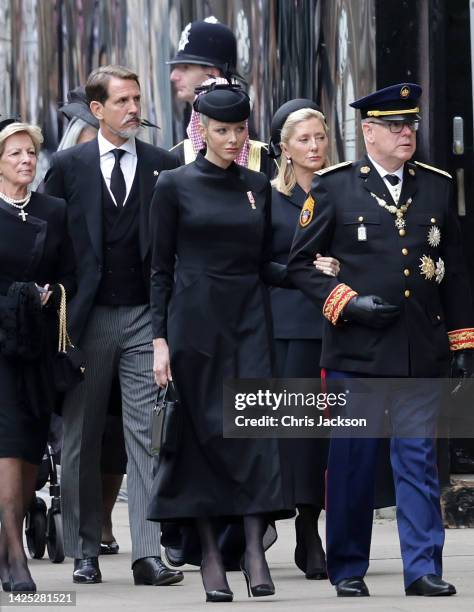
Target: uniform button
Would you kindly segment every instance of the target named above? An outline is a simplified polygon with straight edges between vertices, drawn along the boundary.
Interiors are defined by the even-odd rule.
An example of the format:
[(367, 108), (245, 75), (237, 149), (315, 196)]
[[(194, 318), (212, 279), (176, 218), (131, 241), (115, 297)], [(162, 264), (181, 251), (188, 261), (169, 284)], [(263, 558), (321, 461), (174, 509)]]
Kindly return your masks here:
[(409, 276), (410, 274), (410, 270), (408, 269), (404, 269), (404, 274), (405, 276)]
[(408, 249), (404, 248), (402, 250), (402, 254), (406, 256), (407, 254), (408, 256)]
[(441, 320), (441, 316), (439, 315), (436, 316), (436, 317), (439, 322)]
[(364, 221), (364, 217), (363, 216), (359, 216), (358, 219), (359, 222), (363, 222)]
[(406, 298), (410, 297), (410, 290), (405, 290), (404, 295)]
[(436, 218), (431, 218), (431, 223), (436, 223)]
[(399, 235), (403, 237), (404, 235), (405, 237), (406, 233), (405, 229), (400, 229), (399, 231)]

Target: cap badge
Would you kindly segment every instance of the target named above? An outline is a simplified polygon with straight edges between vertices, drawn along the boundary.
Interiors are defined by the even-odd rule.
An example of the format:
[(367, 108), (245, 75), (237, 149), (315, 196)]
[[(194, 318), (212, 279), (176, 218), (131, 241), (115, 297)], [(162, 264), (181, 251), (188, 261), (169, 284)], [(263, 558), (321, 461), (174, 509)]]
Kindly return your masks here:
[(305, 201), (303, 208), (300, 215), (300, 227), (306, 227), (310, 223), (313, 217), (314, 208), (315, 202), (310, 194)]
[(191, 28), (191, 23), (188, 23), (187, 25), (182, 32), (181, 35), (178, 46), (178, 51), (183, 51), (184, 49), (187, 45), (189, 41), (189, 36)]
[(432, 226), (429, 228), (428, 235), (428, 243), (431, 247), (435, 248), (439, 246), (441, 238), (441, 234), (440, 229), (436, 226)]
[(254, 211), (256, 209), (255, 200), (252, 191), (247, 191), (247, 196), (251, 207)]
[(427, 280), (431, 280), (435, 276), (436, 272), (436, 267), (435, 263), (429, 256), (423, 255), (420, 259), (420, 266), (421, 275)]
[(360, 173), (363, 175), (368, 175), (370, 173), (371, 169), (369, 166), (363, 166), (362, 168), (361, 166)]
[(410, 93), (410, 88), (406, 85), (402, 87), (400, 91), (400, 97), (404, 99), (409, 97)]
[(154, 170), (153, 173), (154, 176), (158, 176), (159, 175), (159, 171), (158, 170)]

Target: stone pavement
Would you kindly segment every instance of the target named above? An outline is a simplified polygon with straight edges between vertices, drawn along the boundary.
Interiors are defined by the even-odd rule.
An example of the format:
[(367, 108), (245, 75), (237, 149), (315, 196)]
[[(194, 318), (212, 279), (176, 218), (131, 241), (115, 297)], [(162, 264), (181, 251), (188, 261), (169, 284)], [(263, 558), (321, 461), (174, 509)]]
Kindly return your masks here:
[[(453, 597), (436, 599), (405, 597), (402, 584), (401, 566), (396, 523), (389, 519), (376, 519), (374, 526), (371, 565), (367, 581), (372, 597), (360, 599), (337, 599), (328, 581), (308, 581), (294, 565), (292, 559), (294, 547), (294, 529), (292, 520), (278, 522), (279, 539), (269, 552), (268, 557), (277, 592), (275, 596), (258, 599), (248, 599), (243, 575), (238, 572), (228, 573), (229, 583), (235, 594), (233, 604), (206, 604), (198, 569), (186, 565), (185, 578), (181, 584), (168, 587), (134, 587), (130, 567), (130, 544), (127, 505), (120, 501), (114, 509), (114, 531), (121, 548), (119, 555), (99, 558), (104, 582), (97, 585), (72, 585), (72, 560), (66, 559), (64, 563), (53, 565), (48, 558), (30, 561), (30, 569), (39, 589), (47, 591), (72, 589), (76, 591), (76, 610), (81, 612), (96, 610), (142, 612), (193, 612), (198, 610), (261, 612), (279, 611), (346, 612), (413, 612), (424, 610), (450, 612), (474, 612), (474, 532), (468, 529), (447, 531), (445, 553), (445, 577), (456, 585), (459, 594)], [(324, 520), (320, 520), (320, 531), (324, 534)], [(59, 609), (46, 605), (39, 610)]]

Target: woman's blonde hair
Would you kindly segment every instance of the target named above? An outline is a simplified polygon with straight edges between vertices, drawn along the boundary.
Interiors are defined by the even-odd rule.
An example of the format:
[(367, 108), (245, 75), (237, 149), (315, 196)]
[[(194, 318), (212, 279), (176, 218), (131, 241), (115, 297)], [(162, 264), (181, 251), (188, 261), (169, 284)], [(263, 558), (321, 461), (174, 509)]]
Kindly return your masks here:
[(33, 143), (35, 149), (35, 153), (38, 155), (43, 139), (41, 130), (38, 126), (20, 122), (15, 122), (8, 125), (2, 130), (0, 132), (0, 157), (3, 155), (7, 139), (14, 134), (25, 132), (29, 135)]
[[(281, 136), (280, 143), (287, 144), (289, 140), (292, 136), (297, 125), (302, 122), (314, 118), (319, 119), (327, 136), (329, 130), (324, 116), (321, 112), (311, 108), (303, 108), (289, 114), (281, 130)], [(296, 184), (296, 178), (292, 162), (288, 164), (282, 152), (280, 160), (278, 173), (276, 177), (271, 183), (276, 187), (277, 191), (289, 196), (292, 192)], [(328, 158), (324, 161), (323, 168), (328, 165)]]

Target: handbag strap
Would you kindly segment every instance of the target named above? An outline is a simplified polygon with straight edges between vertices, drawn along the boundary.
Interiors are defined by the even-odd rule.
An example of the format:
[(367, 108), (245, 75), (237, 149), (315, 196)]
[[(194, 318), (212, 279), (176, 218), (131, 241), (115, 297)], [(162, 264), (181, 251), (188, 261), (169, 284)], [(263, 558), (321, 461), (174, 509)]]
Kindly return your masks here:
[(74, 347), (69, 337), (67, 330), (67, 318), (66, 295), (66, 291), (63, 285), (59, 284), (60, 293), (61, 293), (59, 310), (58, 312), (59, 322), (58, 345), (58, 352), (66, 352), (67, 347)]

